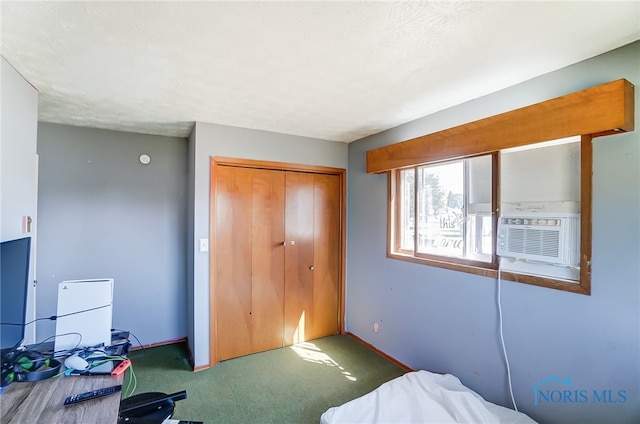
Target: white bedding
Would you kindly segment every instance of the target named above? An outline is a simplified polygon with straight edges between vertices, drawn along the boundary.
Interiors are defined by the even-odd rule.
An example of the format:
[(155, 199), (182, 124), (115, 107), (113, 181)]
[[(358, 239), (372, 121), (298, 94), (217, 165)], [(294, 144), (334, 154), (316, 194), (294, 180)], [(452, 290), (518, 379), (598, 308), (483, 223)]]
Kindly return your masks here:
[(426, 371), (418, 371), (409, 373), (383, 384), (375, 390), (361, 397), (339, 406), (328, 409), (321, 417), (321, 424), (354, 423), (517, 423), (527, 424), (536, 422), (526, 415), (484, 400), (481, 396), (463, 385), (456, 376), (436, 374)]

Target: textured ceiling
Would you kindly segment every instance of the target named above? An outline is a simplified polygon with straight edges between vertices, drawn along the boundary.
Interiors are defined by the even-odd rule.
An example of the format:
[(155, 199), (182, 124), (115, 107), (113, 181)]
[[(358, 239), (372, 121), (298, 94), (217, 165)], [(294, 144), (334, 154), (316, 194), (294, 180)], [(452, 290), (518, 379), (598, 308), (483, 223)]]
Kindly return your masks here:
[(458, 1), (362, 2), (1, 2), (1, 53), (39, 92), (39, 117), (42, 121), (155, 134), (186, 137), (195, 121), (258, 129), (335, 141), (350, 142), (588, 58), (640, 39), (640, 1), (476, 2)]

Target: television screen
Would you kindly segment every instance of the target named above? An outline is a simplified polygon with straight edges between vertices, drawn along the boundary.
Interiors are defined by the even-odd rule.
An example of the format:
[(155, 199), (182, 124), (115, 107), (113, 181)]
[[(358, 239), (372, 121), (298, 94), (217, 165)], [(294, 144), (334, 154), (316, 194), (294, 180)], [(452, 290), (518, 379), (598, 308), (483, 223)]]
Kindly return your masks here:
[(0, 243), (0, 323), (1, 353), (3, 355), (17, 347), (24, 341), (25, 323), (29, 274), (29, 265), (31, 238), (27, 237)]

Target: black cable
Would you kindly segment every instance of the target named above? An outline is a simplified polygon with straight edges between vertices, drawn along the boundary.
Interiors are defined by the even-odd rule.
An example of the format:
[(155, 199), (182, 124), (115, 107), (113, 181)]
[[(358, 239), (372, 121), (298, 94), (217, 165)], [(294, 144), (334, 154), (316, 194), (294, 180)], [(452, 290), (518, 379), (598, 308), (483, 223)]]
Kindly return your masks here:
[[(73, 335), (77, 335), (81, 338), (80, 339), (76, 345), (76, 346), (77, 347), (70, 350), (76, 349), (82, 340), (82, 334), (77, 332), (68, 332), (70, 333), (56, 334), (48, 337), (37, 344), (29, 346), (30, 350), (36, 350), (35, 348), (47, 342), (48, 340), (53, 339), (59, 336)], [(51, 356), (54, 357), (56, 352), (52, 349), (51, 352)]]
[(26, 326), (31, 324), (35, 322), (46, 320), (50, 320), (54, 321), (60, 318), (91, 311), (108, 307), (112, 306), (112, 304), (109, 304), (96, 307), (64, 314), (60, 315), (53, 315), (49, 317), (44, 317), (33, 320), (24, 324), (14, 323), (0, 323), (0, 325), (15, 326)]
[(143, 351), (143, 352), (147, 352), (145, 348), (137, 337), (133, 332), (125, 330), (123, 330), (115, 328), (111, 328), (111, 332), (116, 331), (126, 332), (133, 336), (138, 343), (138, 344)]

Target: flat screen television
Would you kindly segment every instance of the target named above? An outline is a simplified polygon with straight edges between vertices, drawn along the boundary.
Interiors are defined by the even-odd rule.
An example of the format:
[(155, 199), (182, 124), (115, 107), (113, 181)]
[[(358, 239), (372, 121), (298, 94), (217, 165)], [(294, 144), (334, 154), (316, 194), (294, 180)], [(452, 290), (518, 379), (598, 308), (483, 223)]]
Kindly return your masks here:
[(0, 326), (1, 352), (2, 356), (19, 346), (24, 341), (28, 286), (31, 237), (0, 242)]

